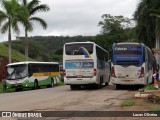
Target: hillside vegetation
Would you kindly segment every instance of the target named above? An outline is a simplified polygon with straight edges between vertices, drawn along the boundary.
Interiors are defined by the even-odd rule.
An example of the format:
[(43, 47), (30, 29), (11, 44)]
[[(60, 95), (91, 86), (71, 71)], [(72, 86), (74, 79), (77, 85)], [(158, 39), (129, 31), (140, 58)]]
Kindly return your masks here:
[[(62, 62), (63, 49), (63, 45), (66, 43), (71, 42), (94, 41), (95, 37), (91, 36), (76, 36), (72, 37), (66, 36), (37, 36), (33, 37), (30, 37), (29, 40), (29, 57), (35, 60), (40, 61), (49, 61)], [(24, 39), (23, 37), (19, 37), (18, 40), (16, 40), (12, 41), (12, 49), (16, 50), (23, 54), (24, 54)], [(7, 46), (7, 43), (4, 44)]]
[[(24, 57), (25, 58), (23, 54), (18, 51), (12, 49), (12, 60), (17, 61), (24, 61)], [(0, 43), (0, 57), (4, 57), (8, 58), (8, 47), (5, 45), (8, 45), (4, 42), (2, 43)], [(29, 60), (34, 60), (30, 58)]]

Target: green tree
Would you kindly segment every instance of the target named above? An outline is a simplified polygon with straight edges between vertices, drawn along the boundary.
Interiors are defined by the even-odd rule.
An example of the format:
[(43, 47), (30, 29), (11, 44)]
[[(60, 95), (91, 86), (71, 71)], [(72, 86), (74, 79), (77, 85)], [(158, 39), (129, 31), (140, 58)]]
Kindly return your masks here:
[(156, 28), (156, 18), (152, 16), (151, 15), (151, 11), (152, 9), (156, 9), (159, 8), (160, 4), (157, 3), (160, 3), (159, 0), (141, 0), (139, 3), (137, 8), (134, 14), (134, 17), (137, 22), (137, 25), (136, 29), (137, 33), (137, 38), (138, 38), (140, 42), (144, 42), (145, 44), (151, 48), (154, 47), (155, 40), (156, 34), (155, 35), (156, 31), (155, 32)]
[(25, 18), (27, 15), (27, 13), (23, 7), (21, 7), (17, 1), (18, 0), (2, 0), (0, 3), (0, 4), (2, 8), (2, 10), (0, 10), (0, 21), (1, 33), (5, 33), (8, 32), (8, 47), (9, 59), (9, 63), (11, 63), (11, 34), (12, 34), (11, 30), (14, 29), (12, 30), (18, 34), (20, 32), (18, 24), (19, 22), (23, 23), (25, 22)]
[(98, 25), (102, 27), (102, 31), (101, 32), (102, 34), (109, 33), (117, 33), (121, 32), (125, 29), (130, 27), (131, 23), (131, 20), (128, 18), (126, 18), (122, 16), (112, 16), (109, 14), (106, 14), (102, 15), (102, 17), (103, 21), (100, 21)]
[(23, 1), (22, 5), (26, 7), (28, 11), (29, 15), (27, 19), (27, 22), (25, 26), (25, 60), (28, 60), (28, 32), (31, 32), (33, 29), (33, 22), (37, 22), (38, 23), (45, 29), (47, 28), (47, 24), (45, 20), (41, 18), (34, 16), (36, 13), (40, 12), (44, 12), (49, 11), (49, 7), (45, 4), (40, 4), (40, 1), (38, 0), (33, 0), (29, 2), (27, 0), (23, 0)]
[(111, 56), (112, 47), (113, 43), (118, 42), (131, 41), (135, 41), (136, 39), (135, 34), (135, 30), (131, 23), (131, 20), (128, 18), (126, 18), (122, 16), (113, 16), (109, 14), (106, 14), (102, 15), (102, 17), (103, 20), (98, 23), (100, 24), (98, 24), (101, 28), (101, 32), (99, 33), (102, 33), (96, 36), (96, 40), (93, 41), (95, 42), (99, 45), (104, 48), (111, 53), (110, 54)]
[[(158, 1), (157, 0), (155, 9), (151, 9), (150, 12), (150, 16), (152, 16), (152, 19), (155, 19), (155, 33), (156, 37), (155, 37), (157, 42), (159, 43), (160, 39), (160, 1)], [(159, 46), (159, 45), (158, 44), (158, 46)]]

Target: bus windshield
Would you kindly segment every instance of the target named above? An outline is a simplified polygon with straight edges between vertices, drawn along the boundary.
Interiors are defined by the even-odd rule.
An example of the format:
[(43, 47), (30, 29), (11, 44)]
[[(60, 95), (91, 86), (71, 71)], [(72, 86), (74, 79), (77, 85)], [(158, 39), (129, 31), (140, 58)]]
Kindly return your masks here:
[(65, 51), (66, 55), (79, 55), (92, 54), (93, 52), (93, 44), (91, 43), (78, 43), (74, 44), (69, 44), (65, 45)]
[(27, 65), (23, 64), (18, 64), (20, 65), (15, 65), (7, 66), (6, 71), (6, 78), (9, 80), (14, 80), (23, 78), (27, 76)]
[(131, 44), (126, 44), (128, 45), (122, 44), (118, 45), (115, 45), (114, 50), (114, 55), (121, 55), (125, 56), (132, 55), (142, 55), (142, 50), (141, 45)]

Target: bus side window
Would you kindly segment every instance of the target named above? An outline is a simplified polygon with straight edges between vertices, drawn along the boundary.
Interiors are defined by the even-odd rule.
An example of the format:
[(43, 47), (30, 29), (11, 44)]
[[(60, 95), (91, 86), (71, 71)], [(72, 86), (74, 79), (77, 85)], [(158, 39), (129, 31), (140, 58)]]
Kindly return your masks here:
[(143, 47), (143, 62), (145, 62), (145, 55), (146, 55), (145, 51), (145, 47)]
[(28, 72), (30, 78), (33, 74), (32, 71), (32, 65), (28, 65)]

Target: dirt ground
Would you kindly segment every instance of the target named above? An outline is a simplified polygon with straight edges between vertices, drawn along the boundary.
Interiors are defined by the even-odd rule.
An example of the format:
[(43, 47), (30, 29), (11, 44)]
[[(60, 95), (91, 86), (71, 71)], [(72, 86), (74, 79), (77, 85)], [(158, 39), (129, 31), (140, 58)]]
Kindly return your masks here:
[[(134, 117), (136, 116), (128, 117), (119, 117), (118, 112), (115, 111), (125, 112), (124, 111), (128, 112), (147, 111), (145, 112), (154, 111), (160, 111), (160, 104), (156, 104), (148, 102), (147, 102), (145, 98), (135, 98), (135, 94), (136, 94), (138, 90), (128, 90), (128, 88), (127, 88), (123, 90), (117, 90), (116, 91), (115, 86), (111, 85), (108, 86), (98, 90), (92, 90), (84, 89), (75, 91), (71, 91), (68, 86), (64, 86), (50, 89), (43, 89), (35, 91), (30, 91), (22, 92), (11, 94), (3, 94), (4, 102), (10, 103), (8, 102), (11, 98), (13, 99), (17, 99), (18, 97), (18, 103), (16, 102), (13, 104), (12, 109), (22, 109), (22, 111), (29, 109), (39, 111), (43, 110), (46, 111), (88, 111), (90, 112), (95, 111), (102, 112), (109, 111), (113, 111), (111, 114), (116, 117), (97, 117), (92, 113), (90, 113), (94, 116), (86, 117), (78, 117), (76, 115), (72, 115), (72, 112), (68, 115), (64, 117), (54, 117), (32, 118), (18, 118), (18, 120), (72, 120), (140, 120), (159, 120), (159, 117)], [(133, 106), (128, 106), (122, 107), (121, 104), (127, 100), (131, 100), (135, 101), (135, 105)], [(156, 91), (145, 91), (148, 92), (153, 93), (159, 96), (160, 96), (160, 90)], [(11, 118), (11, 120), (16, 120), (16, 118)], [(23, 102), (19, 105), (20, 101), (21, 101)], [(9, 109), (12, 107), (10, 106), (7, 108)], [(1, 103), (1, 109), (3, 106), (2, 105)], [(27, 98), (25, 97), (29, 98), (31, 99), (25, 99)], [(17, 106), (16, 104), (18, 104), (18, 107)], [(60, 93), (62, 94), (57, 94)], [(45, 98), (44, 96), (45, 93)], [(26, 102), (25, 104), (23, 103)], [(6, 104), (5, 107), (6, 109)], [(97, 114), (99, 113), (94, 113)]]
[[(125, 94), (123, 94), (116, 99), (112, 100), (115, 101), (112, 103), (115, 103), (111, 105), (113, 109), (113, 110), (120, 111), (160, 111), (160, 104), (156, 103), (155, 104), (148, 101), (147, 100), (146, 98), (142, 98), (138, 97), (140, 98), (135, 97), (135, 93), (136, 93), (134, 90), (133, 92), (129, 92), (131, 93), (127, 95)], [(128, 100), (133, 100), (135, 101), (135, 105), (133, 106), (127, 106), (123, 107), (122, 108), (121, 103)], [(153, 94), (159, 96), (160, 96), (160, 90), (156, 91), (152, 91), (154, 92), (150, 91), (144, 92), (145, 93)]]
[[(160, 104), (156, 104), (148, 102), (146, 99), (147, 98), (135, 98), (135, 93), (137, 93), (137, 91), (130, 91), (129, 94), (122, 94), (115, 99), (116, 98), (109, 98), (103, 101), (107, 103), (107, 105), (101, 108), (101, 111), (127, 111), (125, 112), (132, 111), (130, 112), (135, 111), (146, 111), (148, 113), (150, 111), (160, 111)], [(65, 117), (45, 118), (45, 120), (159, 120), (159, 117), (138, 117), (132, 116), (134, 117)], [(121, 103), (128, 100), (133, 100), (135, 101), (135, 105), (133, 106), (127, 106), (123, 107), (122, 108)], [(153, 91), (147, 91), (147, 93), (152, 93), (156, 95), (160, 96), (160, 90), (152, 92)], [(33, 120), (37, 120), (36, 117), (35, 119), (31, 119)], [(44, 120), (44, 118), (42, 119), (38, 119), (40, 120)], [(109, 103), (111, 104), (108, 104)]]

